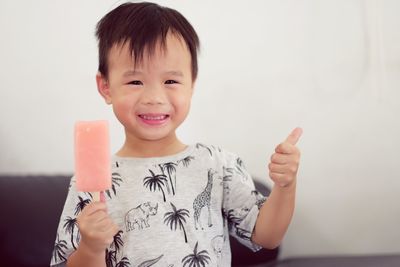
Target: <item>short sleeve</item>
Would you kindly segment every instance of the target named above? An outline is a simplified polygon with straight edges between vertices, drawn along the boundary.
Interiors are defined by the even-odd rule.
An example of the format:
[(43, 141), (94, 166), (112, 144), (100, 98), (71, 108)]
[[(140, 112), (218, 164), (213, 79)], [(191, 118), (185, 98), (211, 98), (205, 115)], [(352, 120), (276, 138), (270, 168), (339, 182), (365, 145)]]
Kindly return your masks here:
[(75, 185), (75, 177), (72, 176), (67, 197), (60, 219), (55, 242), (51, 260), (50, 266), (66, 266), (66, 262), (68, 258), (77, 248), (80, 240), (80, 236), (78, 226), (76, 220), (77, 216), (84, 207), (91, 202), (90, 194), (86, 193), (77, 193)]
[(261, 247), (251, 241), (251, 237), (259, 212), (260, 208), (265, 201), (267, 199), (255, 190), (254, 183), (251, 176), (246, 169), (242, 160), (236, 155), (228, 153), (226, 156), (225, 166), (223, 166), (224, 200), (223, 198), (223, 213), (228, 222), (229, 233), (241, 243), (254, 251), (258, 251)]

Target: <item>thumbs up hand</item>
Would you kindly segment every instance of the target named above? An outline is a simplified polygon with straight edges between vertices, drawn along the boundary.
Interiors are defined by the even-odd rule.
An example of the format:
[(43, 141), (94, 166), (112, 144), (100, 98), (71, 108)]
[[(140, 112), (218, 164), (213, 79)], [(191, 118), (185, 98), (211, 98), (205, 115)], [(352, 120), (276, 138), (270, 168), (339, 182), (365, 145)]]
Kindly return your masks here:
[(280, 143), (275, 149), (275, 153), (271, 157), (271, 161), (269, 165), (268, 164), (270, 178), (274, 181), (274, 183), (282, 187), (286, 187), (289, 186), (295, 182), (299, 165), (300, 159), (300, 150), (295, 146), (299, 139), (302, 134), (302, 128), (295, 128), (287, 138), (284, 142)]

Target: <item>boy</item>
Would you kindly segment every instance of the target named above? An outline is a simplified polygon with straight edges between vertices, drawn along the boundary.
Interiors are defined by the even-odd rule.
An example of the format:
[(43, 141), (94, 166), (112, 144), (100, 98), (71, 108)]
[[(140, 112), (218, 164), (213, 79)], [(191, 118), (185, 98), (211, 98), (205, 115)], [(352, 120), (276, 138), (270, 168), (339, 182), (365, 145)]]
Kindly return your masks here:
[(254, 190), (254, 185), (240, 158), (219, 148), (199, 144), (186, 146), (176, 137), (175, 130), (184, 120), (188, 113), (197, 73), (197, 52), (199, 45), (198, 37), (189, 22), (177, 11), (150, 3), (125, 3), (110, 12), (98, 23), (96, 33), (99, 43), (99, 71), (96, 78), (99, 93), (112, 108), (117, 118), (125, 128), (125, 144), (112, 158), (112, 188), (104, 193), (105, 203), (92, 201), (89, 194), (77, 192), (73, 178), (60, 223), (51, 265), (86, 266), (230, 266), (231, 257), (228, 234), (233, 235), (241, 242), (254, 250), (264, 247), (271, 248), (278, 246), (289, 224), (293, 213), (297, 172), (300, 154), (295, 145), (301, 134), (301, 129), (295, 129), (285, 142), (278, 145), (269, 165), (270, 176), (275, 183), (268, 201)]

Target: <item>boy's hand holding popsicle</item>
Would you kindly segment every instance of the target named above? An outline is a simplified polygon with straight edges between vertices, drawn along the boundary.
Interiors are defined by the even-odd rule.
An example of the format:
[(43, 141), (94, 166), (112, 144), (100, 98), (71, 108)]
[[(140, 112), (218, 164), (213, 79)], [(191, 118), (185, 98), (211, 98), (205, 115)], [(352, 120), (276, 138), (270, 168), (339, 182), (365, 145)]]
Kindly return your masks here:
[(86, 206), (83, 210), (81, 214), (77, 217), (77, 221), (81, 235), (80, 247), (81, 245), (87, 251), (96, 254), (104, 253), (105, 249), (112, 243), (114, 235), (119, 231), (118, 226), (113, 222), (108, 214), (106, 204), (101, 202), (93, 202)]
[(90, 122), (77, 122), (75, 126), (75, 171), (77, 190), (83, 192), (88, 192), (92, 195), (93, 201), (85, 207), (77, 218), (77, 221), (81, 236), (81, 239), (77, 253), (87, 255), (86, 259), (94, 263), (93, 258), (97, 258), (104, 263), (104, 257), (105, 249), (112, 243), (114, 235), (119, 231), (118, 227), (112, 220), (108, 214), (106, 203), (100, 201), (100, 194), (111, 187), (111, 170), (109, 140), (109, 133), (107, 121), (92, 121)]

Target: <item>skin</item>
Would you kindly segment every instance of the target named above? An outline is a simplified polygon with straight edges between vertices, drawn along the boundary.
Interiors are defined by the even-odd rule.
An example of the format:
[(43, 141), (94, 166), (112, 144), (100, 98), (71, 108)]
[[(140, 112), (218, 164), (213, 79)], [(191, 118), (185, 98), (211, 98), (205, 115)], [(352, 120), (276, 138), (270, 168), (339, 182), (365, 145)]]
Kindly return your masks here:
[(302, 128), (295, 128), (292, 132), (285, 140), (277, 146), (268, 166), (270, 178), (275, 182), (268, 200), (261, 207), (252, 236), (252, 241), (266, 248), (272, 249), (277, 247), (281, 242), (286, 232), (292, 218), (295, 206), (296, 180), (300, 159), (300, 150), (295, 146), (302, 134)]
[(73, 266), (89, 266), (87, 267), (96, 266), (106, 266), (105, 259), (105, 249), (113, 242), (113, 237), (119, 230), (117, 225), (112, 221), (107, 212), (106, 204), (101, 202), (93, 202), (86, 206), (77, 218), (77, 221), (81, 236), (81, 240), (77, 249), (68, 259), (67, 264), (68, 267)]
[[(118, 156), (133, 157), (159, 157), (174, 154), (181, 151), (186, 147), (177, 137), (175, 133), (176, 129), (185, 119), (189, 111), (193, 90), (194, 82), (191, 76), (191, 57), (188, 49), (183, 41), (172, 34), (167, 34), (165, 50), (159, 45), (151, 56), (145, 49), (142, 65), (134, 66), (127, 45), (121, 46), (115, 46), (111, 49), (109, 59), (110, 71), (107, 79), (99, 73), (96, 78), (99, 91), (107, 103), (111, 105), (117, 118), (124, 127), (126, 138), (124, 145), (118, 152)], [(145, 115), (153, 117), (160, 116), (167, 117), (158, 123), (144, 120)]]
[[(189, 111), (193, 92), (194, 82), (191, 75), (191, 54), (182, 39), (172, 34), (167, 34), (165, 49), (158, 45), (152, 55), (146, 49), (141, 63), (135, 66), (127, 45), (114, 45), (109, 53), (109, 72), (107, 77), (98, 72), (96, 79), (98, 90), (106, 103), (112, 106), (115, 115), (124, 127), (126, 138), (124, 144), (116, 154), (125, 157), (160, 157), (177, 153), (187, 148), (177, 137), (175, 133), (176, 129), (185, 119)], [(105, 249), (112, 243), (114, 235), (118, 232), (118, 228), (108, 215), (105, 203), (95, 202), (86, 206), (77, 219), (79, 228), (82, 238), (77, 250), (68, 259), (67, 266), (84, 266), (88, 267), (95, 266), (105, 266)]]
[[(178, 153), (187, 147), (176, 136), (176, 129), (185, 119), (189, 111), (195, 81), (191, 78), (191, 57), (188, 49), (182, 39), (170, 33), (167, 36), (165, 49), (158, 45), (151, 55), (146, 49), (141, 63), (135, 66), (127, 45), (115, 44), (109, 52), (109, 72), (107, 77), (99, 72), (96, 77), (98, 91), (107, 104), (111, 105), (115, 115), (124, 127), (126, 139), (123, 145), (116, 155), (124, 157), (160, 157)], [(300, 157), (300, 150), (295, 146), (302, 133), (301, 128), (296, 128), (285, 141), (277, 146), (269, 165), (270, 177), (275, 183), (267, 202), (261, 207), (252, 236), (254, 242), (266, 248), (273, 248), (279, 245), (287, 229), (292, 217), (294, 209), (297, 173)], [(118, 228), (108, 215), (105, 203), (95, 202), (86, 206), (77, 219), (79, 228), (82, 238), (77, 250), (68, 259), (67, 266), (105, 266), (105, 249), (111, 244), (114, 235), (118, 232)]]

